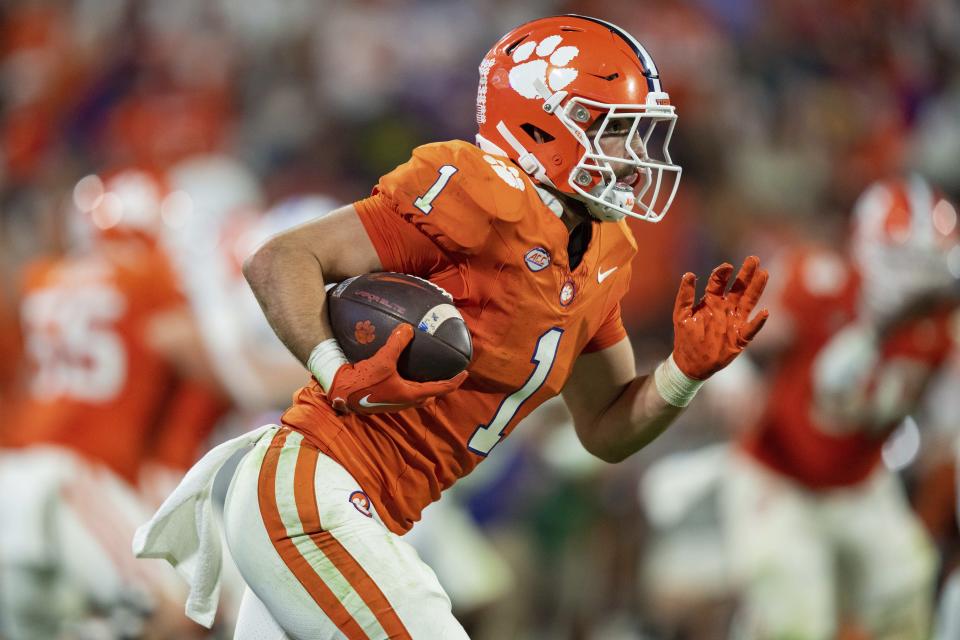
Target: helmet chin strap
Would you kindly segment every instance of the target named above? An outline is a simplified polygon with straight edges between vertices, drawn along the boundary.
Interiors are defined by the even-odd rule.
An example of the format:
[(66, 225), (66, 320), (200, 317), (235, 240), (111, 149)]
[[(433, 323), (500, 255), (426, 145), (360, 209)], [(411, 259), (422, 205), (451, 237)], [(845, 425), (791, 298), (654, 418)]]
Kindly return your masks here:
[(509, 154), (500, 147), (480, 134), (478, 132), (475, 136), (476, 143), (479, 148), (486, 153), (510, 158)]
[[(499, 121), (496, 129), (518, 155), (517, 163), (527, 174), (532, 176), (538, 183), (556, 187), (547, 175), (543, 166), (534, 154), (526, 150), (522, 144), (512, 133), (503, 121)], [(478, 133), (475, 137), (478, 145), (483, 151), (497, 155), (509, 157), (507, 152), (491, 141)]]
[[(633, 209), (635, 202), (635, 198), (632, 188), (625, 189), (616, 185), (608, 190), (602, 181), (590, 191), (610, 205), (618, 206), (628, 209)], [(602, 221), (615, 222), (625, 218), (626, 214), (612, 207), (587, 199), (581, 199), (592, 216)], [(607, 193), (603, 193), (606, 189)]]
[[(502, 120), (497, 124), (497, 130), (519, 156), (518, 163), (522, 169), (533, 177), (536, 182), (556, 188), (554, 184), (547, 176), (544, 168), (536, 156), (526, 150), (520, 142), (512, 133)], [(625, 190), (616, 186), (611, 189), (607, 189), (607, 185), (602, 181), (592, 189), (592, 193), (611, 205), (632, 208), (635, 200), (632, 188)], [(568, 194), (573, 198), (583, 203), (592, 216), (602, 221), (618, 221), (626, 217), (623, 212), (589, 199), (580, 197), (575, 194)], [(482, 146), (485, 142), (492, 147), (497, 147), (481, 136), (477, 136)], [(556, 214), (556, 209), (545, 201)], [(500, 150), (501, 155), (506, 155)]]
[[(601, 176), (600, 182), (591, 189), (591, 194), (602, 200), (604, 204), (573, 194), (568, 194), (584, 204), (589, 213), (594, 217), (602, 221), (616, 222), (626, 217), (622, 211), (618, 211), (615, 207), (632, 209), (635, 203), (635, 196), (632, 188), (606, 184)], [(496, 127), (497, 131), (518, 156), (517, 164), (538, 183), (555, 188), (557, 187), (547, 175), (544, 167), (537, 157), (525, 148), (518, 138), (512, 133), (506, 123), (501, 120)], [(561, 110), (560, 105), (568, 94), (564, 91), (551, 92), (541, 80), (536, 79), (533, 84), (538, 93), (544, 99), (543, 110), (559, 118)], [(508, 156), (498, 145), (478, 134), (476, 138), (480, 148), (487, 152)], [(547, 192), (537, 188), (542, 200), (558, 216), (562, 215), (562, 208), (556, 198)], [(549, 195), (552, 202), (548, 202), (544, 195)]]
[[(635, 198), (632, 188), (626, 189), (615, 185), (610, 189), (601, 176), (600, 182), (591, 190), (591, 194), (603, 200), (606, 204), (602, 204), (575, 194), (569, 194), (574, 198), (582, 202), (592, 216), (602, 221), (616, 222), (626, 217), (624, 213), (608, 205), (612, 205), (632, 209), (635, 202)], [(559, 118), (566, 128), (570, 129), (570, 124), (563, 121), (561, 104), (568, 95), (566, 91), (551, 92), (544, 82), (538, 78), (533, 81), (534, 88), (544, 101), (543, 110)]]
[(505, 141), (511, 146), (518, 156), (517, 163), (525, 172), (533, 177), (537, 182), (554, 186), (547, 176), (546, 171), (539, 159), (532, 153), (526, 150), (520, 141), (513, 134), (503, 121), (499, 121), (496, 128)]

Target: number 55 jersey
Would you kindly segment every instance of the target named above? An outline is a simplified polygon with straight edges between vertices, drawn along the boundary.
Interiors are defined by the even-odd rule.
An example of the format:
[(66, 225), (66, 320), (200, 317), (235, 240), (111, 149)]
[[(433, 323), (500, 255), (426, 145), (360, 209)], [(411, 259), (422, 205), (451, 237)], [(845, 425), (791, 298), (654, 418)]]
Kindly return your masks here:
[(29, 374), (27, 393), (13, 409), (6, 445), (16, 448), (34, 445), (61, 445), (105, 465), (130, 482), (135, 481), (140, 463), (156, 437), (166, 403), (170, 400), (175, 380), (173, 367), (149, 348), (146, 338), (147, 324), (153, 316), (184, 304), (166, 261), (159, 252), (119, 248), (110, 252), (37, 262), (26, 275), (21, 312)]
[(625, 222), (585, 222), (577, 234), (587, 245), (578, 264), (571, 268), (567, 250), (572, 235), (529, 180), (508, 158), (491, 155), (466, 142), (452, 141), (417, 147), (411, 160), (381, 178), (371, 197), (354, 204), (384, 269), (427, 278), (451, 294), (473, 337), (474, 355), (465, 384), (423, 408), (377, 415), (335, 414), (315, 380), (295, 394), (293, 405), (281, 419), (348, 470), (366, 491), (385, 525), (400, 535), (418, 521), (422, 509), (459, 478), (470, 472), (533, 409), (562, 390), (580, 353), (602, 350), (626, 338), (618, 304), (628, 288), (635, 243)]

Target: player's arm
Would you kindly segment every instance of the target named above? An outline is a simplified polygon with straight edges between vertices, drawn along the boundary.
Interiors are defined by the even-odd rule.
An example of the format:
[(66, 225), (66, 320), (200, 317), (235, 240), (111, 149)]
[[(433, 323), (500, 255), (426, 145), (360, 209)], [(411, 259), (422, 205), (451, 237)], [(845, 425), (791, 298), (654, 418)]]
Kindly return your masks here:
[(668, 403), (659, 395), (651, 375), (636, 376), (634, 354), (629, 339), (625, 338), (611, 347), (580, 356), (575, 363), (572, 373), (563, 391), (563, 397), (573, 417), (578, 438), (590, 453), (608, 462), (619, 462), (645, 446), (663, 432), (683, 409)]
[(353, 205), (347, 205), (317, 219), (273, 236), (244, 261), (243, 272), (273, 330), (298, 360), (306, 365), (312, 350), (319, 342), (333, 337), (326, 310), (325, 283), (339, 281), (355, 275), (383, 270), (379, 258)]
[(627, 338), (601, 351), (580, 356), (563, 391), (564, 398), (573, 416), (578, 437), (589, 452), (608, 462), (618, 462), (645, 446), (662, 433), (679, 414), (707, 378), (730, 363), (760, 330), (768, 315), (766, 309), (749, 318), (766, 284), (767, 275), (754, 256), (746, 260), (730, 290), (725, 291), (733, 267), (728, 264), (721, 265), (711, 274), (704, 297), (695, 304), (695, 276), (690, 273), (683, 275), (674, 310), (674, 352), (650, 375), (636, 376), (632, 349)]
[(366, 413), (392, 411), (425, 404), (430, 398), (444, 394), (458, 387), (466, 377), (465, 371), (449, 381), (417, 383), (402, 379), (396, 371), (397, 359), (413, 337), (413, 328), (406, 324), (399, 325), (378, 352), (366, 360), (349, 365), (334, 337), (327, 314), (325, 286), (326, 282), (338, 282), (353, 276), (382, 270), (381, 261), (354, 206), (349, 204), (327, 215), (274, 236), (244, 261), (243, 272), (272, 328), (284, 344), (313, 374), (336, 410)]

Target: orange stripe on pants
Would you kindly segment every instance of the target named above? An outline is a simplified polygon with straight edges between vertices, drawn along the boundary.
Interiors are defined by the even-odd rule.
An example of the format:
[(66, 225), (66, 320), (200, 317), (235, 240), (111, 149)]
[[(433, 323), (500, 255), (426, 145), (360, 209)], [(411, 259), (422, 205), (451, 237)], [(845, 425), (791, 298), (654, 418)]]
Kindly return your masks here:
[[(282, 428), (276, 435), (270, 445), (263, 462), (258, 480), (258, 492), (260, 511), (269, 536), (276, 550), (285, 564), (324, 613), (349, 640), (367, 640), (367, 636), (357, 622), (301, 554), (287, 534), (286, 528), (282, 521), (276, 499), (276, 486), (278, 461), (289, 431)], [(313, 481), (312, 474), (308, 483), (312, 491)]]
[(300, 449), (295, 470), (295, 499), (299, 516), (304, 530), (328, 559), (340, 572), (367, 605), (391, 640), (410, 640), (411, 637), (386, 597), (375, 582), (366, 572), (359, 563), (331, 533), (322, 529), (316, 496), (314, 480), (319, 452), (314, 447), (306, 446)]

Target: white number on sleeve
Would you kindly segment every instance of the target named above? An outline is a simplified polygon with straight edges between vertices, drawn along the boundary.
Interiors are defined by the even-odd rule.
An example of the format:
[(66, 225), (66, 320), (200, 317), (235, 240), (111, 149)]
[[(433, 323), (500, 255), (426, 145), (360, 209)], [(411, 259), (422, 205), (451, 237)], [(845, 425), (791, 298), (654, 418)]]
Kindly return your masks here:
[(440, 194), (445, 187), (452, 176), (458, 171), (457, 167), (450, 165), (442, 165), (439, 169), (439, 176), (426, 193), (419, 197), (414, 202), (414, 206), (420, 210), (425, 214), (429, 214), (433, 207), (432, 203)]
[(552, 328), (539, 337), (531, 362), (535, 363), (535, 367), (530, 376), (521, 388), (504, 398), (492, 419), (485, 425), (479, 425), (468, 443), (468, 448), (479, 455), (486, 456), (490, 451), (503, 437), (503, 432), (525, 401), (543, 385), (551, 370), (555, 360), (563, 330), (558, 328)]

